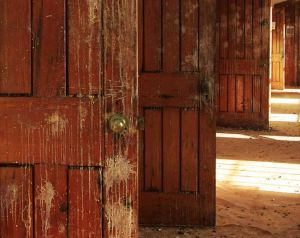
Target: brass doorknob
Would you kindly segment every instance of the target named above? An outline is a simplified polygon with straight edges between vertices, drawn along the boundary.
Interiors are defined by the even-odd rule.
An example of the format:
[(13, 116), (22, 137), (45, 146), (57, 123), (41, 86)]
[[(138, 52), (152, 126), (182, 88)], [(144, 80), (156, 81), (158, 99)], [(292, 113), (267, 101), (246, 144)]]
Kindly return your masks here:
[(109, 127), (112, 132), (118, 134), (120, 134), (127, 131), (128, 129), (128, 120), (124, 115), (118, 114), (114, 114), (116, 115), (111, 116), (108, 122), (109, 123)]

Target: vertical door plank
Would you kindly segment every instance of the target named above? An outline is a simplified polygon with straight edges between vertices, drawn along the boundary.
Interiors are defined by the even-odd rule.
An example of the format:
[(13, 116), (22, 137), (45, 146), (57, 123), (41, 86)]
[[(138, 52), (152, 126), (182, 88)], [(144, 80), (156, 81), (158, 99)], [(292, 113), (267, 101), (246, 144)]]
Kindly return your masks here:
[[(260, 59), (261, 57), (261, 39), (262, 41), (261, 34), (262, 27), (261, 25), (262, 17), (261, 19), (262, 11), (261, 0), (253, 0), (253, 49), (254, 59)], [(266, 0), (262, 0), (264, 1)]]
[(231, 59), (235, 59), (236, 55), (236, 49), (237, 51), (236, 45), (236, 41), (237, 41), (236, 37), (237, 31), (236, 14), (236, 0), (228, 0), (228, 16), (229, 20), (228, 21), (228, 25), (229, 51), (229, 58)]
[(245, 77), (240, 75), (236, 76), (236, 112), (244, 112), (244, 95), (245, 87), (244, 89), (245, 81)]
[(180, 113), (179, 109), (174, 108), (166, 108), (163, 112), (163, 184), (164, 192), (169, 193), (176, 193), (180, 191), (180, 142)]
[(229, 75), (228, 78), (228, 111), (231, 112), (235, 112), (236, 108), (236, 80), (234, 75)]
[(33, 47), (33, 94), (36, 96), (62, 96), (66, 94), (66, 62), (65, 57), (66, 52), (65, 35), (65, 1), (59, 0), (45, 1), (37, 0), (33, 0), (33, 17), (32, 21)]
[(20, 237), (31, 238), (33, 234), (33, 217), (32, 210), (33, 206), (32, 189), (32, 169), (28, 167), (1, 167), (0, 170), (0, 237)]
[(199, 10), (199, 4), (198, 0), (186, 0), (181, 2), (181, 67), (182, 71), (197, 71), (199, 68)]
[(244, 59), (245, 57), (245, 3), (244, 1), (246, 0), (237, 0), (236, 11), (236, 57), (240, 59)]
[(179, 45), (180, 39), (180, 0), (163, 0), (163, 68), (164, 72), (175, 72), (179, 71), (180, 57), (179, 53), (180, 51), (180, 43)]
[(80, 238), (91, 237), (95, 237), (102, 238), (102, 186), (101, 182), (102, 178), (101, 171), (100, 169), (88, 168), (90, 169), (82, 168), (70, 168), (68, 176), (69, 183), (68, 188), (69, 210), (69, 216), (68, 220), (69, 224), (68, 230), (69, 237), (76, 237)]
[(252, 80), (253, 76), (251, 75), (246, 75), (245, 78), (245, 102), (244, 106), (245, 112), (252, 112), (253, 98), (253, 84), (252, 86), (253, 81)]
[(198, 145), (198, 132), (199, 126), (198, 115), (198, 111), (182, 111), (181, 128), (181, 192), (197, 192), (198, 180), (198, 154), (199, 150)]
[(253, 59), (253, 0), (245, 0), (245, 58), (248, 59)]
[(162, 191), (162, 114), (161, 110), (146, 110), (145, 113), (145, 172), (145, 191)]
[(148, 72), (155, 71), (160, 71), (162, 67), (162, 23), (161, 0), (144, 0), (144, 70)]
[(228, 110), (228, 75), (220, 75), (219, 84), (219, 110), (222, 112), (227, 112)]
[(138, 60), (137, 55), (137, 16), (137, 1), (127, 0), (118, 1), (104, 0), (103, 3), (103, 22), (104, 86), (104, 118), (107, 119), (114, 114), (122, 114), (128, 118), (129, 126), (127, 132), (120, 135), (112, 133), (106, 126), (105, 133), (105, 164), (103, 169), (104, 177), (104, 232), (103, 236), (112, 238), (125, 237), (137, 237), (138, 224), (137, 221), (138, 214), (137, 187), (137, 133), (136, 126), (137, 104), (137, 64)]
[(253, 111), (256, 112), (261, 112), (261, 92), (261, 80), (260, 76), (254, 76), (253, 79)]
[[(200, 192), (200, 223), (204, 226), (214, 226), (216, 221), (215, 222), (216, 206), (216, 183), (215, 185), (216, 177), (216, 134), (215, 119), (208, 113), (201, 115), (200, 120), (200, 131), (199, 148), (201, 149), (200, 168), (199, 186)], [(206, 143), (209, 141), (211, 143)]]
[(35, 206), (35, 237), (48, 237), (50, 236), (59, 238), (67, 236), (67, 212), (68, 208), (67, 199), (67, 172), (66, 167), (57, 165), (52, 165), (48, 164), (46, 165), (35, 165), (34, 170), (34, 178), (35, 184), (34, 188)]
[(218, 9), (220, 30), (219, 31), (219, 45), (220, 53), (219, 57), (222, 59), (227, 58), (228, 56), (228, 47), (230, 43), (229, 44), (228, 35), (228, 0), (218, 1), (219, 6)]
[(101, 34), (98, 32), (101, 31), (101, 5), (100, 1), (73, 1), (68, 4), (68, 53), (69, 61), (68, 59), (69, 81), (69, 94), (99, 94), (101, 85), (101, 49), (100, 51), (101, 43)]
[(8, 1), (0, 1), (0, 94), (31, 94), (31, 24), (31, 2), (27, 0), (20, 1), (16, 0), (12, 0)]

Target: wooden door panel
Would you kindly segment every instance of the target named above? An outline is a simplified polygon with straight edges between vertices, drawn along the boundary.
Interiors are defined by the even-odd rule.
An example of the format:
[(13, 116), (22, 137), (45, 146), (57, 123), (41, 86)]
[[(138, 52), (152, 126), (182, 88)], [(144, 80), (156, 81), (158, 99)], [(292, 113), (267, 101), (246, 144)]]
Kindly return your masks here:
[(199, 107), (199, 93), (200, 87), (199, 78), (199, 74), (195, 73), (191, 74), (169, 73), (146, 73), (141, 75), (141, 82), (139, 85), (139, 89), (140, 103), (145, 107), (158, 107), (162, 106), (167, 107), (172, 107), (176, 105), (176, 107), (182, 106), (183, 107)]
[(32, 227), (33, 212), (32, 207), (34, 203), (33, 198), (32, 186), (33, 184), (33, 169), (29, 166), (0, 166), (0, 225), (1, 237), (33, 237), (33, 225)]
[[(56, 0), (52, 1), (34, 0), (20, 3), (16, 1), (0, 1), (0, 76), (1, 80), (0, 91), (0, 134), (1, 138), (0, 151), (3, 155), (0, 159), (0, 237), (137, 237), (137, 132), (136, 127), (137, 105), (137, 30), (135, 25), (130, 23), (137, 21), (137, 7), (135, 1), (129, 0), (122, 1), (117, 4), (113, 1), (104, 0), (96, 2), (86, 0), (81, 2)], [(109, 129), (107, 121), (116, 113), (128, 118), (129, 125), (123, 134), (114, 133)]]
[(69, 22), (68, 27), (68, 47), (69, 49), (68, 54), (69, 92), (71, 95), (78, 94), (100, 94), (101, 86), (101, 72), (102, 68), (101, 61), (102, 54), (101, 53), (101, 37), (99, 33), (101, 29), (101, 5), (100, 1), (90, 4), (85, 1), (81, 2), (71, 1), (68, 5)]
[(32, 0), (32, 37), (33, 44), (32, 48), (33, 62), (33, 72), (32, 70), (33, 78), (33, 92), (34, 96), (45, 97), (58, 96), (62, 96), (66, 95), (66, 41), (65, 43), (66, 35), (66, 24), (65, 1), (57, 0), (52, 1)]
[(34, 168), (34, 196), (35, 200), (34, 203), (34, 227), (35, 237), (46, 237), (53, 236), (58, 238), (67, 236), (68, 205), (67, 196), (67, 168), (64, 166), (51, 165), (47, 164), (48, 165), (42, 164), (44, 165), (35, 165)]
[(274, 24), (275, 29), (272, 29), (272, 84), (271, 82), (272, 89), (284, 89), (285, 85), (285, 7), (281, 5), (277, 6), (274, 6), (272, 14), (272, 20), (275, 25)]
[(1, 18), (0, 23), (0, 33), (1, 31), (0, 40), (1, 41), (0, 48), (0, 94), (31, 94), (31, 35), (30, 29), (31, 25), (31, 1), (27, 0), (21, 1), (13, 0), (11, 1), (1, 1), (0, 6), (0, 14)]
[[(211, 88), (204, 83), (214, 85), (214, 48), (215, 32), (214, 27), (216, 6), (214, 1), (205, 0), (201, 1), (196, 0), (181, 1), (158, 0), (154, 1), (139, 1), (139, 9), (140, 15), (139, 24), (140, 30), (139, 37), (139, 98), (140, 116), (144, 117), (143, 131), (140, 137), (140, 171), (139, 175), (140, 187), (140, 208), (139, 215), (141, 224), (186, 225), (213, 225), (215, 221), (214, 165), (215, 157), (213, 151), (215, 142), (214, 135), (214, 112), (212, 104), (214, 96), (212, 92), (205, 92), (204, 87)], [(207, 172), (208, 186), (200, 187), (202, 164), (202, 157), (210, 161), (205, 168)], [(212, 150), (205, 155), (206, 142), (210, 144)], [(205, 134), (209, 132), (210, 141), (200, 140), (201, 136), (209, 136)], [(211, 130), (205, 130), (206, 124), (210, 122)], [(203, 121), (204, 125), (200, 125), (206, 114), (209, 119)], [(205, 215), (201, 214), (203, 209)]]
[(70, 237), (76, 237), (80, 238), (91, 237), (102, 237), (102, 228), (101, 230), (103, 216), (102, 211), (103, 200), (102, 197), (102, 169), (98, 167), (91, 168), (77, 167), (71, 167), (68, 172), (68, 179), (69, 183), (68, 190), (69, 214), (68, 223), (69, 221), (68, 233)]
[(222, 126), (229, 126), (260, 127), (264, 128), (268, 127), (268, 120), (269, 96), (268, 92), (269, 88), (269, 53), (270, 1), (266, 0), (243, 1), (227, 0), (225, 1), (219, 1), (218, 13), (219, 25), (219, 41), (218, 64), (218, 83), (216, 89), (217, 98), (218, 124)]
[(16, 164), (21, 163), (55, 163), (69, 165), (102, 165), (102, 149), (103, 139), (101, 139), (101, 133), (104, 129), (98, 121), (101, 108), (97, 99), (81, 99), (71, 98), (67, 99), (59, 98), (50, 98), (46, 99), (32, 98), (0, 98), (0, 106), (0, 133), (3, 143), (0, 143), (0, 151), (4, 156), (0, 158), (2, 163), (12, 163)]

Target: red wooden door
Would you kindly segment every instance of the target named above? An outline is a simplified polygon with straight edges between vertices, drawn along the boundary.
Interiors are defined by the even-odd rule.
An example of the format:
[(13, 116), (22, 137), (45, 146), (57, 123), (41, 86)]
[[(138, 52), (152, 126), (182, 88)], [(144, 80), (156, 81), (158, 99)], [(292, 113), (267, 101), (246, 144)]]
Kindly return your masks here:
[(139, 104), (140, 116), (144, 117), (144, 130), (141, 134), (140, 143), (139, 181), (140, 195), (139, 203), (140, 207), (139, 212), (140, 223), (144, 224), (183, 225), (213, 225), (215, 221), (215, 130), (213, 85), (214, 81), (215, 19), (216, 8), (215, 1), (209, 0), (139, 0), (139, 91), (140, 99)]
[(279, 5), (278, 7), (276, 4), (272, 11), (272, 66), (271, 85), (272, 89), (278, 89), (283, 90), (285, 87), (285, 6), (283, 5)]
[(217, 111), (217, 123), (222, 126), (247, 127), (253, 127), (268, 128), (269, 99), (269, 80), (270, 16), (270, 0), (218, 0), (218, 6), (219, 43), (218, 60), (218, 79), (216, 89), (217, 101), (216, 99)]
[[(26, 0), (2, 0), (0, 4), (0, 168), (0, 236), (4, 238), (23, 237), (137, 237), (137, 134), (134, 124), (137, 109), (136, 76), (137, 69), (136, 26), (130, 23), (137, 21), (136, 3), (131, 0), (117, 2), (105, 0), (100, 1)], [(107, 127), (107, 119), (117, 113), (128, 117), (128, 130), (121, 134), (114, 134)]]

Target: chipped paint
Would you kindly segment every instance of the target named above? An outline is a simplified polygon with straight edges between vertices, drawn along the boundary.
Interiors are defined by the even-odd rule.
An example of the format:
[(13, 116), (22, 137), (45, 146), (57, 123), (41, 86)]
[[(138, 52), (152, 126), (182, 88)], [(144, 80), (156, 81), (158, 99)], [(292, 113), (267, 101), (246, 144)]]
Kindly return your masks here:
[(52, 135), (62, 134), (65, 131), (68, 121), (65, 117), (61, 115), (57, 112), (52, 113), (54, 114), (48, 115), (45, 119), (46, 123), (51, 126), (51, 131)]
[(106, 168), (104, 172), (105, 184), (107, 190), (109, 190), (114, 185), (120, 185), (122, 182), (127, 183), (130, 177), (130, 175), (135, 174), (135, 171), (133, 166), (125, 157), (121, 156), (117, 156), (112, 158), (107, 159), (106, 166)]
[(37, 196), (37, 200), (40, 201), (40, 204), (43, 209), (42, 210), (43, 213), (41, 217), (43, 217), (44, 218), (42, 222), (43, 228), (43, 233), (47, 236), (49, 228), (50, 230), (50, 226), (51, 210), (53, 205), (53, 201), (55, 196), (55, 191), (53, 185), (49, 181), (45, 181), (43, 185), (39, 188), (39, 195)]

